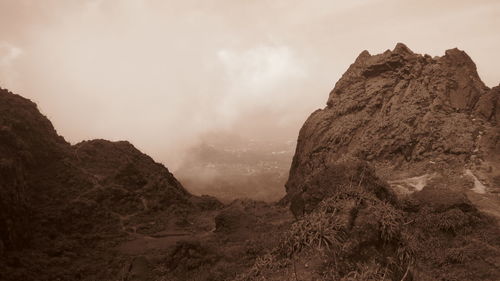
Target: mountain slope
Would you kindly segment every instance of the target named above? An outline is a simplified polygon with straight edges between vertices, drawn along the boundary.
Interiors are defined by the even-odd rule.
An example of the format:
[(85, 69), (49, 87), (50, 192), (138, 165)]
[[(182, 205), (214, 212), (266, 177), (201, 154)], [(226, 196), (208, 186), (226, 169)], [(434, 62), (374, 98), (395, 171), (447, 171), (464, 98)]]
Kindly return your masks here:
[(488, 174), (487, 171), (498, 167), (500, 146), (499, 119), (499, 87), (491, 90), (482, 83), (477, 73), (475, 65), (468, 55), (457, 49), (448, 50), (444, 56), (433, 58), (427, 55), (416, 54), (400, 43), (391, 51), (372, 56), (366, 51), (362, 52), (331, 91), (326, 108), (316, 111), (309, 117), (300, 131), (296, 150), (286, 188), (289, 195), (298, 192), (300, 183), (321, 168), (344, 158), (352, 157), (370, 161), (382, 172), (390, 175), (389, 180), (448, 170), (461, 174), (465, 168), (481, 174), (485, 184), (492, 189), (498, 188), (499, 169)]
[[(207, 201), (203, 199), (194, 199), (163, 165), (156, 163), (148, 156), (143, 154), (128, 142), (113, 142), (102, 140), (85, 141), (72, 146), (59, 136), (48, 119), (40, 113), (34, 103), (0, 88), (0, 273), (0, 280), (76, 280), (93, 277), (100, 278), (117, 273), (103, 271), (98, 259), (113, 261), (107, 257), (114, 255), (110, 249), (126, 237), (139, 222), (149, 223), (160, 215), (167, 216), (177, 209), (195, 210), (197, 206), (192, 202)], [(166, 226), (156, 225), (155, 229), (147, 228), (138, 231), (154, 231)], [(147, 213), (148, 219), (139, 218)]]
[(55, 161), (59, 161), (69, 149), (70, 145), (64, 141), (63, 137), (58, 136), (49, 120), (40, 114), (35, 104), (19, 96), (0, 88), (0, 190), (1, 194), (0, 201), (0, 249), (17, 249), (28, 243), (33, 232), (29, 224), (30, 217), (32, 213), (30, 197), (38, 195), (33, 193), (44, 192), (37, 189), (31, 190), (27, 174)]
[(500, 280), (500, 212), (498, 192), (500, 188), (500, 147), (498, 88), (490, 89), (481, 82), (473, 62), (464, 52), (457, 49), (448, 50), (444, 56), (435, 58), (414, 53), (401, 43), (394, 50), (373, 56), (363, 51), (338, 82), (330, 94), (326, 108), (313, 112), (300, 130), (297, 147), (286, 188), (287, 194), (281, 203), (288, 203), (297, 220), (280, 239), (279, 243), (264, 256), (259, 258), (251, 269), (239, 276), (237, 280), (339, 280), (344, 281), (393, 280), (397, 281), (466, 280)]

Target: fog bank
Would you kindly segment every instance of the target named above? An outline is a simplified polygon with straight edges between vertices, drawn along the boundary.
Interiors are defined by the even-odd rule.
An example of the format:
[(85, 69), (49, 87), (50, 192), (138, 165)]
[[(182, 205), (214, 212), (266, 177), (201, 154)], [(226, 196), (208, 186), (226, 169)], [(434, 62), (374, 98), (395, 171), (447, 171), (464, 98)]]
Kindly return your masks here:
[(199, 141), (201, 136), (211, 132), (228, 131), (248, 139), (274, 140), (282, 142), (295, 138), (305, 118), (314, 110), (324, 106), (328, 93), (348, 66), (364, 48), (376, 54), (402, 41), (416, 52), (442, 55), (446, 49), (456, 47), (465, 50), (477, 64), (480, 76), (488, 86), (497, 85), (500, 80), (500, 36), (500, 3), (496, 1), (411, 1), (379, 0), (333, 1), (329, 0), (301, 1), (280, 0), (238, 1), (221, 0), (217, 1), (99, 0), (76, 1), (52, 0), (7, 0), (0, 2), (0, 85), (37, 102), (42, 112), (50, 118), (59, 132), (72, 143), (94, 138), (130, 141), (143, 151), (174, 170), (182, 163), (183, 153)]

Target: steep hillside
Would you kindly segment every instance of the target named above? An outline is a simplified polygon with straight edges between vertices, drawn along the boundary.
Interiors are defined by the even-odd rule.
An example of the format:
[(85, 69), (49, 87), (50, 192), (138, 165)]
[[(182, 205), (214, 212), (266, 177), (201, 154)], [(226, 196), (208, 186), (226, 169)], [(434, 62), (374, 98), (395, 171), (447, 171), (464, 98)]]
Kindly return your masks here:
[(467, 169), (492, 191), (500, 188), (500, 171), (499, 88), (490, 89), (481, 82), (474, 63), (466, 53), (457, 49), (448, 50), (444, 56), (438, 57), (416, 54), (400, 43), (391, 51), (372, 56), (367, 51), (363, 51), (338, 82), (330, 94), (326, 108), (316, 111), (309, 117), (300, 131), (296, 150), (286, 188), (289, 195), (298, 192), (303, 181), (324, 167), (341, 159), (351, 157), (371, 161), (386, 180), (398, 180), (439, 172), (446, 174), (463, 175)]
[(88, 278), (101, 278), (115, 274), (118, 268), (103, 271), (102, 265), (113, 261), (111, 249), (127, 237), (130, 233), (153, 232), (163, 230), (166, 226), (154, 223), (160, 216), (168, 217), (182, 209), (184, 213), (203, 208), (203, 204), (217, 207), (221, 204), (209, 198), (195, 198), (187, 192), (167, 169), (139, 151), (128, 142), (111, 142), (103, 140), (86, 141), (72, 146), (57, 134), (49, 120), (40, 113), (33, 102), (1, 89), (0, 96), (0, 280), (76, 280)]
[(79, 195), (79, 198), (91, 198), (95, 195), (97, 200), (105, 200), (99, 203), (109, 206), (123, 215), (151, 209), (156, 210), (166, 209), (173, 204), (186, 204), (191, 196), (163, 165), (155, 162), (148, 156), (142, 153), (131, 144), (125, 141), (113, 142), (102, 140), (93, 140), (79, 143), (74, 146), (77, 166), (86, 172), (95, 182), (94, 189)]
[(280, 281), (290, 280), (347, 281), (420, 281), (459, 280), (463, 281), (482, 280), (500, 280), (500, 230), (495, 220), (479, 211), (463, 192), (451, 190), (441, 183), (434, 183), (407, 197), (396, 199), (388, 184), (379, 179), (369, 164), (363, 161), (346, 160), (334, 164), (311, 177), (300, 197), (293, 196), (291, 209), (298, 219), (283, 233), (278, 233), (278, 242), (264, 255), (260, 256), (249, 270), (238, 276), (237, 281), (255, 281), (259, 280)]
[(500, 196), (500, 173), (499, 88), (489, 89), (479, 79), (474, 63), (464, 52), (457, 49), (448, 50), (442, 57), (415, 54), (401, 43), (394, 50), (373, 56), (363, 51), (338, 82), (330, 94), (326, 108), (314, 112), (300, 130), (297, 147), (286, 188), (288, 194), (281, 203), (288, 203), (297, 221), (279, 238), (280, 242), (265, 255), (259, 258), (251, 269), (239, 276), (237, 280), (339, 280), (343, 281), (394, 280), (400, 281), (463, 280), (500, 280)]
[(0, 251), (18, 249), (29, 243), (34, 231), (30, 225), (30, 221), (33, 214), (31, 198), (41, 196), (44, 191), (30, 185), (27, 175), (46, 165), (61, 160), (71, 147), (62, 137), (58, 136), (49, 120), (44, 116), (40, 114), (35, 104), (28, 100), (0, 88), (0, 226)]

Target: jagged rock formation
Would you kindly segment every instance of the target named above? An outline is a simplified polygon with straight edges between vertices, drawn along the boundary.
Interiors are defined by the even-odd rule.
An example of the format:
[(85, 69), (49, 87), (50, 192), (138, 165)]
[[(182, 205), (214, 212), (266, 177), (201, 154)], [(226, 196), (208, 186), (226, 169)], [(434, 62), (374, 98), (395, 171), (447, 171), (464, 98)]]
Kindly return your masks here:
[[(92, 249), (98, 250), (106, 243), (112, 243), (132, 230), (128, 229), (128, 223), (145, 214), (152, 218), (160, 212), (168, 213), (172, 208), (201, 209), (207, 204), (217, 207), (219, 203), (205, 197), (193, 198), (166, 168), (138, 150), (128, 142), (113, 142), (102, 140), (85, 141), (72, 146), (59, 136), (48, 119), (40, 113), (34, 103), (0, 88), (0, 273), (0, 280), (75, 280), (83, 272), (78, 272), (78, 260), (87, 259), (93, 262)], [(104, 276), (111, 272), (98, 272)]]
[(500, 278), (500, 239), (498, 196), (490, 193), (500, 190), (500, 172), (499, 87), (490, 89), (481, 82), (473, 62), (464, 52), (457, 49), (448, 50), (444, 56), (435, 58), (414, 53), (403, 44), (398, 44), (394, 50), (372, 56), (367, 51), (363, 51), (338, 82), (330, 94), (326, 108), (314, 112), (300, 130), (296, 151), (286, 186), (287, 194), (281, 203), (289, 203), (291, 210), (298, 219), (281, 238), (281, 242), (266, 255), (259, 258), (251, 269), (239, 276), (237, 280), (339, 280), (343, 281), (366, 280), (496, 280)]
[(466, 53), (457, 49), (448, 50), (444, 56), (433, 58), (427, 55), (416, 54), (399, 42), (394, 50), (371, 56), (367, 51), (363, 51), (338, 82), (330, 94), (326, 108), (316, 111), (309, 117), (300, 131), (297, 147), (286, 188), (289, 195), (298, 192), (302, 183), (323, 168), (342, 159), (355, 158), (371, 161), (379, 171), (397, 178), (401, 172), (412, 171), (412, 176), (433, 172), (437, 170), (462, 172), (465, 167), (472, 169), (493, 190), (500, 172), (492, 170), (500, 164), (499, 100), (499, 87), (490, 90), (479, 78), (474, 63)]
[(488, 121), (495, 122), (493, 123), (500, 124), (500, 86), (498, 86), (493, 88), (488, 92), (480, 97), (480, 98), (476, 105), (475, 110), (483, 118)]
[[(442, 58), (416, 54), (402, 44), (397, 44), (394, 50), (373, 56), (364, 50), (338, 82), (330, 94), (326, 108), (314, 112), (301, 128), (283, 202), (290, 202), (292, 212), (295, 200), (303, 201), (304, 217), (293, 225), (282, 246), (274, 250), (264, 266), (260, 263), (242, 280), (281, 280), (275, 269), (297, 256), (300, 262), (294, 266), (295, 275), (311, 279), (328, 276), (327, 280), (494, 280), (500, 277), (497, 255), (500, 251), (497, 209), (487, 205), (483, 202), (496, 202), (496, 197), (487, 195), (500, 190), (500, 171), (499, 87), (490, 89), (481, 82), (474, 63), (464, 52), (457, 49), (448, 50)], [(324, 256), (321, 260), (315, 259), (318, 254)], [(472, 267), (467, 261), (475, 261)]]

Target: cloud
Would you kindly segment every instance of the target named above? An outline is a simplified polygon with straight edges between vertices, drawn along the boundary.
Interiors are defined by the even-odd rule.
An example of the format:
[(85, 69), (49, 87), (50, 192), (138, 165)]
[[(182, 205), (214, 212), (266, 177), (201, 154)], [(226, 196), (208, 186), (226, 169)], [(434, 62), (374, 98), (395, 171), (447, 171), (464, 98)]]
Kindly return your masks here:
[(14, 62), (18, 57), (22, 55), (23, 51), (19, 48), (15, 46), (5, 42), (0, 42), (0, 81), (2, 84), (1, 86), (6, 88), (10, 87), (14, 84), (14, 80), (17, 76), (17, 72), (15, 71), (13, 66)]
[(306, 75), (303, 67), (290, 48), (286, 46), (268, 46), (262, 45), (257, 47), (245, 50), (240, 52), (228, 49), (223, 49), (217, 52), (218, 57), (223, 65), (229, 82), (240, 89), (248, 89), (252, 94), (259, 95), (271, 90), (277, 85), (288, 79), (302, 78)]
[(13, 60), (20, 56), (22, 54), (22, 50), (21, 49), (17, 47), (4, 42), (0, 44), (0, 66), (6, 66), (11, 64)]
[(216, 106), (219, 113), (229, 122), (235, 122), (237, 118), (249, 111), (261, 109), (263, 107), (273, 105), (283, 101), (289, 93), (286, 88), (295, 81), (307, 78), (306, 65), (298, 58), (290, 47), (286, 46), (262, 45), (242, 50), (224, 49), (217, 51), (217, 57), (222, 65), (225, 89), (225, 94), (222, 100)]
[(416, 52), (425, 52), (441, 56), (446, 48), (457, 47), (466, 50), (477, 63), (479, 72), (488, 86), (498, 85), (500, 74), (497, 64), (500, 58), (498, 0), (419, 1), (375, 0), (338, 1), (334, 0), (313, 0), (309, 2), (297, 0), (249, 1), (220, 0), (210, 1), (193, 0), (179, 1), (139, 0), (46, 0), (0, 1), (0, 85), (35, 101), (59, 131), (72, 143), (91, 138), (127, 139), (158, 160), (171, 166), (178, 152), (196, 141), (206, 132), (226, 130), (254, 138), (270, 138), (278, 136), (293, 139), (306, 118), (314, 110), (323, 106), (334, 84), (362, 50), (367, 49), (372, 53), (382, 52), (401, 40)]

